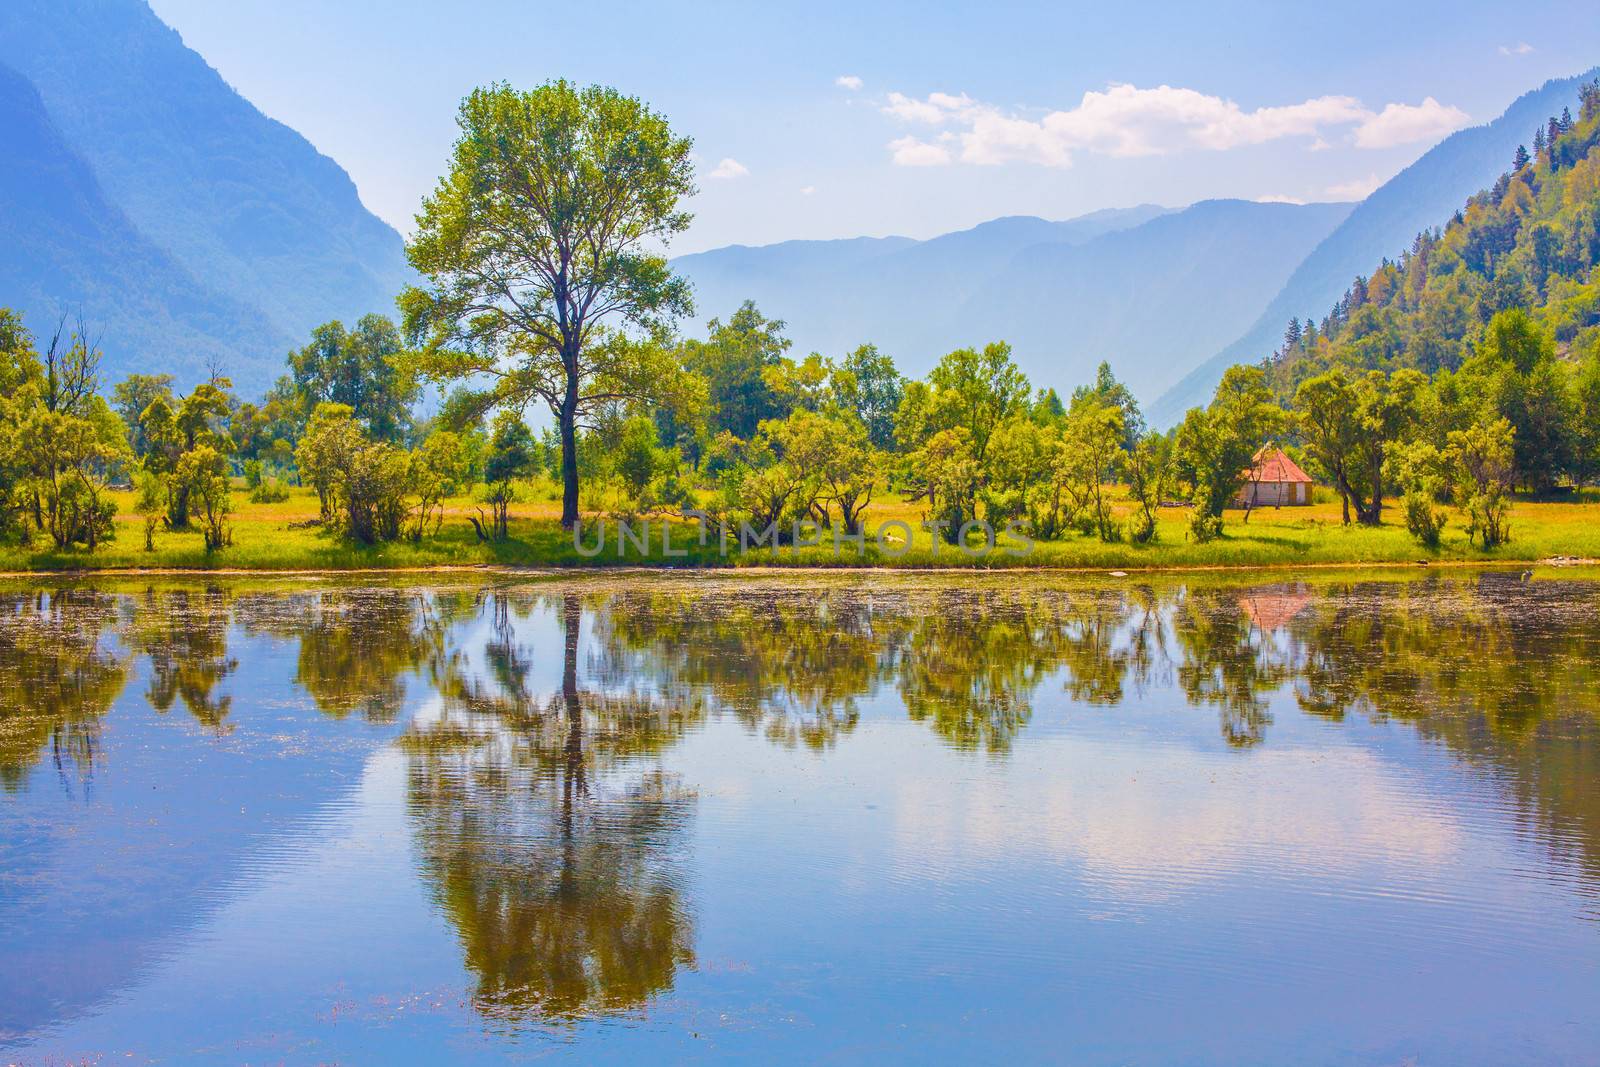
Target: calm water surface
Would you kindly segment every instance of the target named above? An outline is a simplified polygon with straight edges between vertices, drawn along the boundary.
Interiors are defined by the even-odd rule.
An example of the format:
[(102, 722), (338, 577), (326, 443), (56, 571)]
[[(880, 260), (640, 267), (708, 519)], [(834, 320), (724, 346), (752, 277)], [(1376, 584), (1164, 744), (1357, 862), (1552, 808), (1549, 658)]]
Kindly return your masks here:
[(1600, 1064), (1600, 583), (1461, 571), (1451, 576), (1267, 583), (888, 578), (772, 581), (641, 577), (468, 585), (82, 584), (0, 586), (0, 1062), (459, 1062), (531, 1059), (1285, 1064)]

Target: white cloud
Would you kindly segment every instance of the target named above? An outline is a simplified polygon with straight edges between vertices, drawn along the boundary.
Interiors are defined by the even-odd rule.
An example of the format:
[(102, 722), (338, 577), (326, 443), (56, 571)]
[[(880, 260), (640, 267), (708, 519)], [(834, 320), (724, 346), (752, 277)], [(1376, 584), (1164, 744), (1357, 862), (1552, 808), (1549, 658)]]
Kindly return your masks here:
[(1464, 125), (1469, 116), (1430, 97), (1419, 105), (1389, 104), (1379, 113), (1366, 108), (1355, 97), (1328, 95), (1293, 104), (1245, 110), (1232, 101), (1195, 90), (1164, 85), (1151, 89), (1115, 83), (1103, 91), (1087, 91), (1075, 107), (1034, 116), (1009, 113), (961, 94), (933, 93), (921, 100), (891, 91), (881, 110), (903, 123), (945, 127), (942, 139), (954, 140), (956, 149), (937, 157), (927, 142), (903, 137), (889, 144), (896, 162), (922, 166), (958, 160), (979, 165), (1025, 162), (1054, 167), (1069, 167), (1077, 151), (1120, 157), (1160, 155), (1187, 150), (1224, 150), (1293, 137), (1310, 137), (1313, 150), (1329, 147), (1324, 132), (1337, 127), (1353, 128), (1353, 143), (1360, 148), (1382, 148), (1438, 136)]
[(835, 85), (853, 92), (858, 91), (863, 87), (864, 83), (861, 77), (854, 75), (842, 75), (835, 79)]
[(957, 96), (939, 92), (931, 93), (925, 101), (916, 100), (898, 92), (891, 92), (882, 110), (902, 121), (929, 124), (938, 124), (970, 114), (975, 103), (964, 94)]
[(894, 163), (903, 166), (936, 166), (951, 163), (951, 154), (945, 145), (921, 141), (914, 137), (908, 136), (891, 141), (888, 146)]
[(708, 175), (710, 179), (727, 180), (738, 179), (749, 175), (749, 169), (735, 159), (725, 156)]
[(1403, 144), (1436, 139), (1467, 124), (1469, 117), (1465, 112), (1452, 106), (1442, 105), (1430, 95), (1418, 106), (1390, 103), (1377, 115), (1361, 123), (1355, 131), (1355, 144), (1362, 148), (1385, 148)]
[(1275, 203), (1282, 204), (1302, 205), (1306, 203), (1304, 199), (1281, 194), (1271, 194), (1256, 197), (1254, 202), (1261, 203), (1271, 204)]
[(1530, 54), (1535, 51), (1534, 47), (1525, 41), (1510, 46), (1504, 45), (1499, 46), (1498, 51), (1501, 56), (1521, 56)]
[(816, 190), (814, 185), (806, 185), (808, 186), (801, 187), (799, 191), (801, 195), (808, 196), (812, 195)]
[(1370, 174), (1365, 178), (1359, 178), (1329, 186), (1326, 190), (1326, 195), (1337, 201), (1362, 201), (1384, 182), (1377, 174)]

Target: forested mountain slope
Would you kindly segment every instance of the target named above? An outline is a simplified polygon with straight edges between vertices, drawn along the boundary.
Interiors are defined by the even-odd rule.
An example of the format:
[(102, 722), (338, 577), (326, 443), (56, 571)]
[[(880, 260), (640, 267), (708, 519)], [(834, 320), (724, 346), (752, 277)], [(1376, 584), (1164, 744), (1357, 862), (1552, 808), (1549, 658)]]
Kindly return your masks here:
[(1267, 365), (1278, 390), (1287, 395), (1299, 381), (1332, 365), (1390, 371), (1409, 367), (1427, 374), (1458, 368), (1475, 353), (1491, 319), (1500, 311), (1521, 308), (1555, 343), (1557, 353), (1574, 362), (1600, 354), (1600, 92), (1600, 80), (1574, 91), (1573, 107), (1562, 106), (1540, 123), (1530, 123), (1528, 145), (1518, 146), (1503, 163), (1506, 168), (1489, 188), (1472, 196), (1442, 227), (1420, 231), (1398, 259), (1383, 259), (1369, 275), (1357, 275), (1325, 316), (1315, 323), (1292, 320)]
[(1578, 77), (1551, 81), (1517, 99), (1494, 122), (1453, 133), (1370, 195), (1296, 269), (1249, 330), (1189, 374), (1149, 409), (1153, 425), (1164, 426), (1177, 422), (1186, 408), (1204, 402), (1228, 365), (1261, 361), (1279, 342), (1289, 318), (1319, 314), (1334, 303), (1355, 274), (1369, 270), (1383, 257), (1397, 255), (1418, 231), (1441, 223), (1472, 194), (1492, 184), (1518, 144), (1528, 141), (1534, 126), (1576, 99), (1579, 85), (1595, 76), (1593, 71)]

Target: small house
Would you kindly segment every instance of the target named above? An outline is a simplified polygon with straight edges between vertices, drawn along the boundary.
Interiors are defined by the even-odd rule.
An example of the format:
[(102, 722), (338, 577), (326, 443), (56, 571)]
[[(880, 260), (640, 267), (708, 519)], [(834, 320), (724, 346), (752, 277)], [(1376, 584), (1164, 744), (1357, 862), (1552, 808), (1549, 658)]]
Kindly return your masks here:
[(1302, 506), (1311, 504), (1312, 478), (1281, 449), (1274, 446), (1266, 446), (1256, 453), (1252, 467), (1246, 475), (1247, 480), (1234, 502), (1234, 507)]

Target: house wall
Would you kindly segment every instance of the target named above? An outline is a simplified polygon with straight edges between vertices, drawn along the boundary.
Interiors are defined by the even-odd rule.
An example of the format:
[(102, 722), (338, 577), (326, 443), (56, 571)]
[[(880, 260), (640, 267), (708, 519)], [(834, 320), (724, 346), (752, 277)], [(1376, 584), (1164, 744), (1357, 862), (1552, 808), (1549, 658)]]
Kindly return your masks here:
[(1310, 504), (1310, 484), (1302, 482), (1264, 482), (1251, 485), (1247, 484), (1237, 498), (1236, 505), (1242, 507), (1248, 502), (1255, 507), (1302, 506)]

